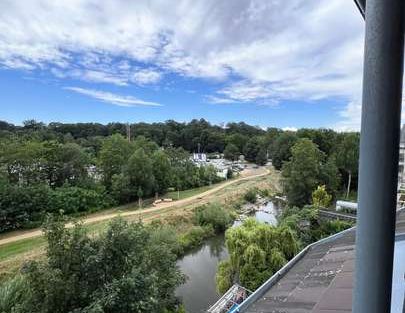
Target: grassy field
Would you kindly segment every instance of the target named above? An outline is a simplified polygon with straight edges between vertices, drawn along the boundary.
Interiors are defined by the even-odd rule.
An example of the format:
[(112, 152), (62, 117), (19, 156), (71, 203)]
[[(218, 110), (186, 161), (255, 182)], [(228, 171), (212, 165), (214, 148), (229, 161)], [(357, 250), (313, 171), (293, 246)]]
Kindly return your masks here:
[[(253, 187), (265, 188), (277, 191), (279, 187), (278, 182), (279, 178), (277, 172), (271, 172), (269, 175), (236, 182), (210, 195), (203, 198), (198, 198), (194, 201), (185, 205), (176, 205), (162, 209), (158, 211), (145, 212), (139, 215), (128, 216), (124, 218), (129, 221), (140, 220), (147, 223), (153, 220), (169, 221), (178, 219), (190, 214), (195, 207), (209, 202), (230, 203), (241, 198), (246, 190)], [(44, 253), (46, 245), (45, 239), (41, 236), (28, 239), (21, 240), (0, 246), (0, 280), (8, 277), (17, 271), (25, 261), (40, 257)], [(209, 186), (182, 191), (180, 193), (180, 199), (184, 199), (197, 195), (218, 186), (216, 185)], [(89, 232), (96, 234), (104, 230), (109, 222), (108, 220), (85, 225)], [(129, 205), (123, 209), (107, 210), (110, 212), (122, 212), (132, 209)], [(177, 200), (177, 192), (165, 194), (165, 197), (172, 197)], [(135, 206), (132, 206), (133, 211)]]

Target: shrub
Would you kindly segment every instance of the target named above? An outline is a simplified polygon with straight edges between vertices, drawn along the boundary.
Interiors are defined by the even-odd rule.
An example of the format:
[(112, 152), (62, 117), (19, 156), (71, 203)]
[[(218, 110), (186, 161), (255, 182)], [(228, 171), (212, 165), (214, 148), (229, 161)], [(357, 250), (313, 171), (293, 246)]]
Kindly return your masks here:
[(109, 225), (105, 233), (95, 237), (88, 235), (82, 226), (77, 225), (72, 229), (66, 229), (63, 223), (52, 221), (45, 226), (45, 234), (48, 241), (47, 256), (46, 262), (32, 262), (26, 265), (23, 271), (30, 292), (26, 294), (22, 312), (40, 313), (87, 312), (133, 312), (146, 313), (150, 312), (163, 313), (166, 308), (172, 310), (176, 308), (177, 301), (175, 295), (175, 288), (184, 281), (184, 277), (176, 265), (176, 257), (158, 241), (153, 241), (148, 228), (139, 223), (130, 224), (120, 219), (115, 219)]
[(250, 203), (255, 203), (257, 199), (257, 189), (253, 188), (251, 189), (249, 189), (244, 195), (244, 200), (245, 200)]
[(42, 219), (43, 215), (49, 208), (49, 198), (51, 191), (49, 187), (45, 185), (26, 186), (4, 185), (0, 189), (0, 232), (2, 232), (20, 228), (25, 226), (32, 221), (37, 221)]
[(89, 211), (93, 211), (107, 207), (110, 203), (106, 199), (104, 194), (96, 191), (97, 190), (91, 190), (78, 187), (70, 187), (68, 186), (55, 189), (51, 195), (50, 204), (50, 208), (52, 212), (58, 212), (62, 210), (64, 213), (69, 214)]
[(203, 240), (212, 236), (213, 236), (214, 232), (213, 228), (209, 226), (202, 227), (200, 226), (193, 226), (189, 231), (184, 234), (180, 235), (178, 239), (183, 252), (184, 252), (190, 249), (200, 246), (203, 242)]
[(232, 217), (229, 212), (217, 204), (210, 204), (208, 205), (204, 205), (196, 208), (194, 214), (194, 219), (197, 225), (204, 226), (211, 226), (217, 234), (218, 233), (223, 232), (232, 222)]

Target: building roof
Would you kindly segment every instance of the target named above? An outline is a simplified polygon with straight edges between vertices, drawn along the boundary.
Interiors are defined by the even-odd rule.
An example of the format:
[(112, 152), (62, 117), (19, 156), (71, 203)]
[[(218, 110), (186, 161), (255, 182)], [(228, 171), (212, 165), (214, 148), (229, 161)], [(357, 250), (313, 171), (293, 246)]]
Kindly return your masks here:
[[(329, 240), (314, 245), (275, 283), (271, 283), (269, 287), (260, 298), (241, 310), (241, 312), (258, 313), (270, 312), (277, 313), (338, 313), (352, 312), (352, 298), (355, 257), (355, 229), (351, 229)], [(405, 209), (397, 214), (397, 224), (396, 228), (397, 238), (403, 240), (405, 232)], [(400, 299), (397, 303), (403, 303), (404, 299)], [(398, 275), (403, 276), (401, 268)], [(403, 281), (401, 276), (397, 281)]]

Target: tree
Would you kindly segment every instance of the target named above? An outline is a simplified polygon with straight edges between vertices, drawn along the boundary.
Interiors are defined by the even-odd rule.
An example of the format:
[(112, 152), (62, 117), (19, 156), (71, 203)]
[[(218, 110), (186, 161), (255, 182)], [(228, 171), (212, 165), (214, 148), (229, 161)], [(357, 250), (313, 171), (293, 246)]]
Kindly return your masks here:
[(326, 186), (326, 188), (327, 192), (331, 194), (333, 198), (334, 197), (336, 196), (339, 190), (340, 184), (340, 174), (338, 169), (336, 165), (336, 159), (334, 155), (331, 155), (325, 162), (321, 164), (320, 182), (324, 185)]
[(226, 141), (227, 145), (230, 144), (235, 145), (238, 149), (238, 153), (241, 153), (249, 138), (239, 133), (234, 133), (232, 134), (231, 134), (226, 137)]
[(239, 150), (237, 146), (231, 143), (230, 143), (225, 147), (224, 154), (224, 158), (228, 160), (235, 161), (237, 161), (239, 157)]
[(154, 187), (156, 194), (160, 193), (164, 193), (171, 184), (172, 174), (170, 162), (168, 157), (164, 151), (160, 150), (155, 152), (152, 156), (152, 162), (153, 174), (155, 183), (155, 187)]
[[(152, 161), (142, 148), (138, 148), (129, 159), (127, 164), (124, 170), (124, 175), (128, 176), (130, 186), (134, 194), (136, 194), (138, 198), (146, 197), (151, 195), (155, 184), (155, 179), (153, 173)], [(142, 192), (141, 196), (138, 195)]]
[(134, 149), (135, 150), (142, 148), (145, 152), (146, 154), (151, 155), (156, 151), (157, 151), (159, 147), (158, 146), (155, 142), (148, 139), (143, 136), (137, 136), (133, 143)]
[(224, 293), (233, 283), (239, 280), (241, 285), (253, 291), (284, 265), (290, 259), (294, 256), (298, 249), (298, 244), (295, 235), (289, 228), (283, 227), (276, 227), (261, 223), (253, 219), (247, 219), (241, 226), (228, 229), (225, 236), (230, 258), (220, 263), (216, 277), (217, 287), (220, 293)]
[(262, 148), (261, 147), (257, 155), (255, 160), (256, 164), (261, 165), (265, 165), (267, 162), (267, 153), (266, 149)]
[(44, 313), (52, 312), (56, 313), (71, 312), (85, 313), (92, 312), (115, 313), (138, 312), (164, 312), (168, 309), (174, 309), (176, 304), (175, 288), (185, 280), (176, 265), (176, 257), (163, 243), (152, 239), (150, 232), (140, 223), (129, 224), (120, 219), (111, 221), (106, 231), (99, 236), (89, 236), (83, 227), (79, 225), (70, 230), (65, 228), (62, 222), (51, 222), (46, 225), (45, 234), (48, 242), (47, 249), (47, 257), (45, 262), (34, 261), (27, 265), (23, 272), (28, 290), (23, 303), (16, 303), (22, 307), (21, 312)]
[(127, 162), (133, 150), (132, 146), (123, 136), (116, 134), (109, 137), (104, 141), (100, 152), (99, 161), (99, 165), (102, 171), (103, 175), (103, 179), (105, 184), (107, 188), (111, 188), (112, 179), (113, 175), (117, 175), (120, 174), (124, 166)]
[(312, 202), (315, 207), (320, 208), (325, 208), (329, 207), (330, 204), (332, 199), (332, 196), (327, 193), (325, 184), (321, 186), (318, 186), (317, 189), (313, 191), (312, 196)]
[(48, 182), (51, 187), (60, 187), (66, 183), (73, 185), (76, 185), (88, 178), (87, 168), (91, 162), (89, 157), (80, 146), (75, 143), (60, 144), (54, 141), (44, 142), (44, 147), (43, 151), (44, 155), (44, 166), (43, 168), (46, 173)]
[(321, 168), (321, 162), (323, 157), (322, 153), (312, 141), (308, 139), (300, 139), (291, 149), (292, 156), (289, 162), (284, 163), (282, 171), (284, 189), (288, 200), (289, 204), (295, 206), (302, 206), (310, 203), (312, 191), (319, 185), (319, 180)]
[(255, 162), (260, 149), (261, 148), (259, 140), (257, 137), (253, 137), (247, 142), (243, 150), (244, 155), (246, 160), (250, 161), (251, 162)]
[(282, 168), (283, 163), (289, 160), (291, 156), (291, 147), (296, 143), (297, 139), (296, 135), (294, 133), (290, 132), (284, 132), (276, 139), (272, 148), (272, 163), (275, 168), (279, 170)]
[(346, 172), (348, 176), (346, 196), (346, 200), (349, 196), (350, 190), (351, 188), (352, 176), (357, 174), (358, 170), (359, 150), (359, 135), (356, 133), (345, 134), (343, 141), (340, 144), (337, 150), (337, 157), (336, 159), (338, 167), (342, 169)]

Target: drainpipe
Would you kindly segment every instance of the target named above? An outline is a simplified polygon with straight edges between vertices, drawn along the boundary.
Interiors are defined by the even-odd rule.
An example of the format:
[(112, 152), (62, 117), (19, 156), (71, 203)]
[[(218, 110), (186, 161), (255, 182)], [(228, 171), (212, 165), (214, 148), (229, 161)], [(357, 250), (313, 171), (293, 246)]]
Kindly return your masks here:
[(366, 28), (363, 85), (362, 122), (361, 127), (358, 201), (359, 205), (356, 238), (356, 260), (354, 298), (352, 311), (358, 313), (379, 313), (390, 312), (392, 282), (393, 254), (395, 234), (396, 203), (401, 106), (404, 47), (404, 14), (405, 0), (366, 0)]

